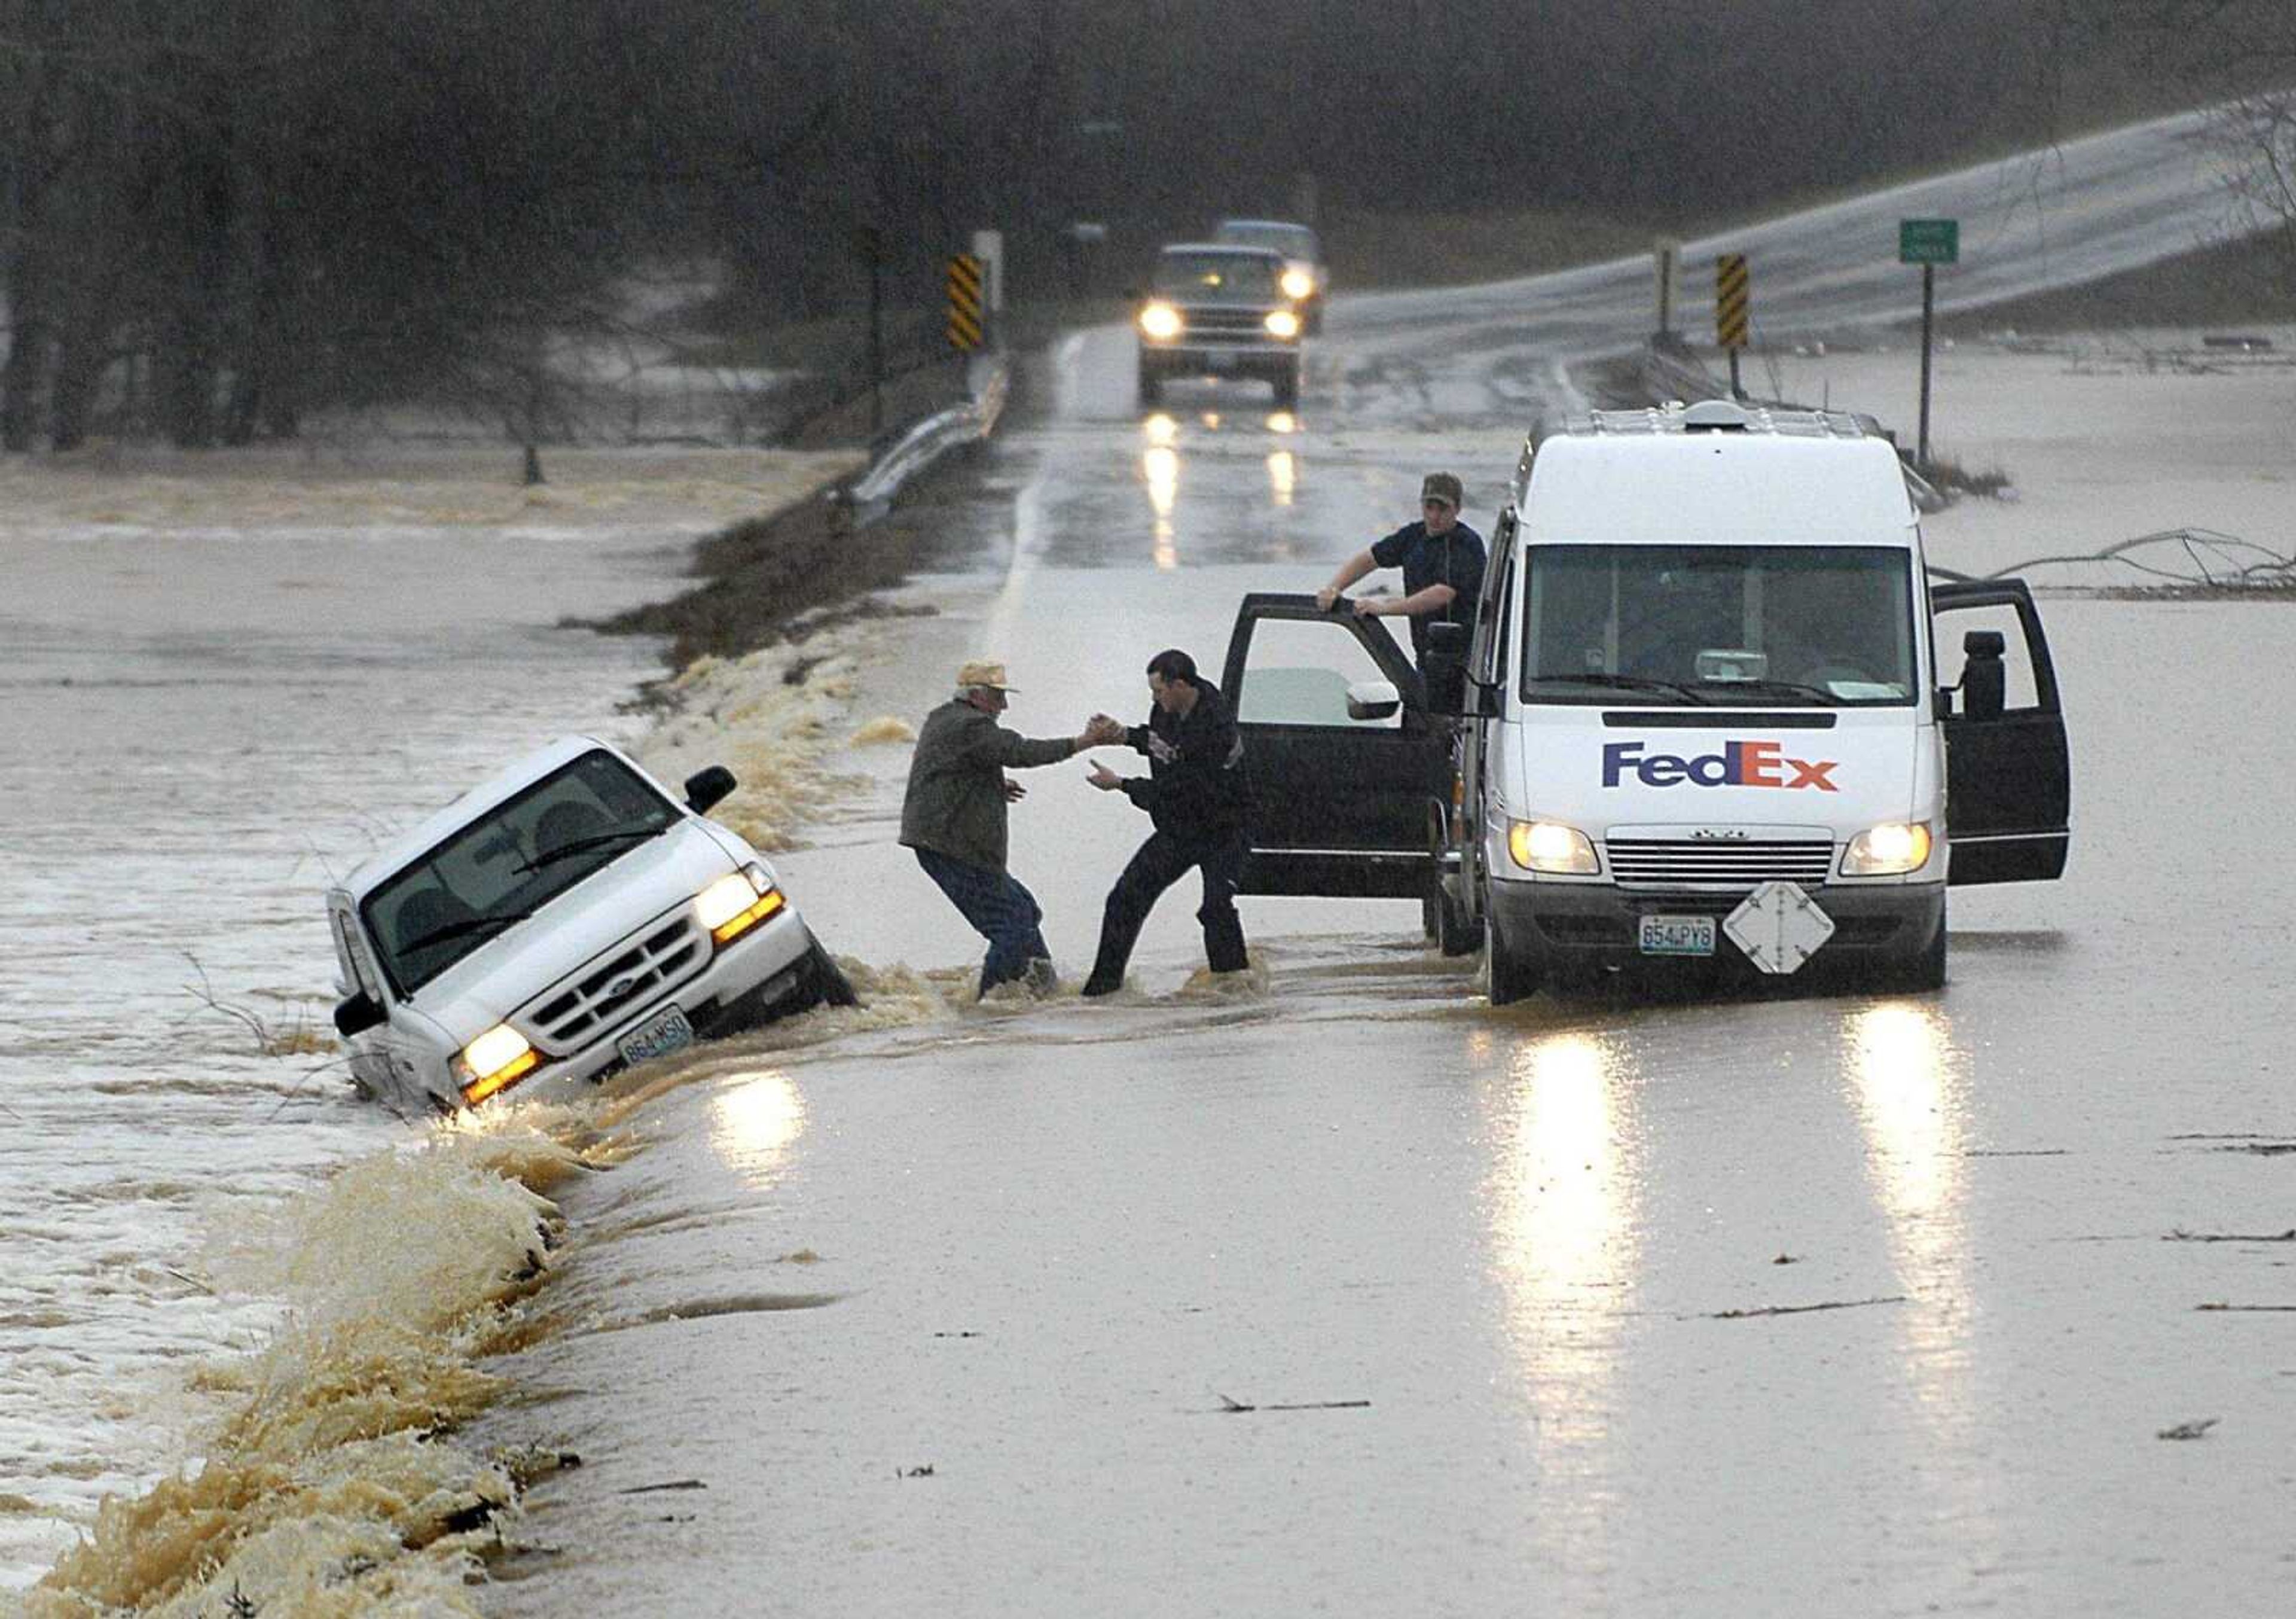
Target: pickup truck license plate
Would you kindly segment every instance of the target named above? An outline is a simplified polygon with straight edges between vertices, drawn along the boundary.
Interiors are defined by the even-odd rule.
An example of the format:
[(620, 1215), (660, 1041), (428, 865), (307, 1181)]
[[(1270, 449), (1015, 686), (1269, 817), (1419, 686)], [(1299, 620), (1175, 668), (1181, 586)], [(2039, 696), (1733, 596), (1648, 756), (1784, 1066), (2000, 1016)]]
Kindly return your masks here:
[(1711, 916), (1692, 916), (1644, 915), (1640, 919), (1639, 949), (1644, 955), (1711, 957), (1716, 952), (1716, 922)]
[(672, 1004), (619, 1040), (618, 1051), (625, 1063), (634, 1066), (693, 1044), (694, 1031), (682, 1008)]

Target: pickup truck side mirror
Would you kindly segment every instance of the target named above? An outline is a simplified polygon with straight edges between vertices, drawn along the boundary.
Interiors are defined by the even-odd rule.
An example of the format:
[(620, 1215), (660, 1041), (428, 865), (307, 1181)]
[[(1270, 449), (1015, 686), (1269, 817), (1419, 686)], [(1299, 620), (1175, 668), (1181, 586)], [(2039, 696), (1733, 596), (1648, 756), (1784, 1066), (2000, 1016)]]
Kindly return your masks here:
[(339, 1033), (346, 1040), (387, 1022), (387, 1014), (370, 994), (362, 990), (340, 1000), (333, 1010), (333, 1021)]
[(1471, 633), (1465, 625), (1445, 621), (1430, 625), (1421, 670), (1426, 689), (1430, 711), (1448, 718), (1461, 714), (1464, 708), (1464, 678)]
[(1401, 705), (1400, 694), (1393, 683), (1384, 680), (1366, 680), (1352, 684), (1348, 687), (1346, 706), (1350, 719), (1357, 721), (1377, 721), (1393, 718)]
[(1964, 643), (1965, 660), (1960, 687), (1962, 715), (1967, 719), (1981, 720), (1998, 719), (2005, 710), (2006, 671), (2004, 658), (2006, 642), (2001, 630), (1972, 630), (1966, 632)]
[(697, 814), (703, 814), (730, 794), (737, 785), (736, 779), (729, 769), (722, 766), (711, 766), (689, 777), (684, 785), (687, 807)]

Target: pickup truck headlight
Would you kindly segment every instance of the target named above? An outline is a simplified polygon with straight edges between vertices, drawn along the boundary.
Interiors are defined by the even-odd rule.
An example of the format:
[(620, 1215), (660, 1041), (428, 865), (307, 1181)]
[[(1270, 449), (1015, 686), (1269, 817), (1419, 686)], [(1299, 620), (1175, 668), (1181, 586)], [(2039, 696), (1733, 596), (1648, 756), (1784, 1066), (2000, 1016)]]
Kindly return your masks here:
[(1298, 316), (1291, 311), (1280, 309), (1269, 312), (1264, 318), (1263, 326), (1272, 335), (1282, 340), (1292, 340), (1299, 335), (1300, 325)]
[(541, 1059), (526, 1037), (507, 1024), (497, 1024), (466, 1045), (452, 1061), (451, 1069), (466, 1105), (474, 1106), (518, 1081), (539, 1065)]
[(1874, 876), (1905, 875), (1923, 868), (1930, 857), (1931, 843), (1931, 830), (1927, 823), (1887, 823), (1861, 831), (1848, 843), (1840, 868), (1843, 876)]
[(1310, 296), (1315, 289), (1314, 276), (1308, 269), (1295, 266), (1285, 269), (1281, 277), (1280, 285), (1284, 295), (1296, 301), (1304, 300)]
[(696, 918), (719, 946), (730, 942), (783, 908), (786, 902), (762, 867), (751, 865), (713, 882), (694, 899)]
[(1512, 821), (1509, 826), (1507, 840), (1509, 853), (1516, 865), (1525, 870), (1554, 875), (1596, 875), (1601, 870), (1591, 840), (1582, 831), (1564, 824), (1542, 821)]
[(1143, 333), (1152, 340), (1168, 341), (1179, 335), (1184, 323), (1178, 310), (1168, 303), (1153, 302), (1144, 308), (1138, 317), (1139, 327)]

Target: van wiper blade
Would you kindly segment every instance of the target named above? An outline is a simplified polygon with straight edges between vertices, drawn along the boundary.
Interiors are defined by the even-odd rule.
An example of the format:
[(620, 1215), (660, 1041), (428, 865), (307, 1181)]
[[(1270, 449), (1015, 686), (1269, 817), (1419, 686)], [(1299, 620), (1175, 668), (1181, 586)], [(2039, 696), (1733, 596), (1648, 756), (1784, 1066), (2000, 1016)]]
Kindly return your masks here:
[(453, 939), (477, 933), (495, 934), (532, 916), (531, 909), (467, 918), (438, 927), (398, 946), (399, 953), (404, 954)]
[(1707, 700), (1697, 688), (1683, 683), (1656, 678), (1607, 672), (1583, 672), (1535, 676), (1534, 679), (1542, 683), (1554, 681), (1632, 690), (1671, 694), (1693, 703), (1704, 704)]
[(1826, 706), (1839, 706), (1841, 701), (1836, 694), (1822, 687), (1808, 684), (1761, 678), (1709, 682), (1709, 688), (1719, 691), (1747, 689), (1773, 693), (1784, 693), (1808, 698)]
[(648, 826), (623, 828), (576, 840), (542, 852), (533, 860), (522, 863), (517, 869), (521, 875), (536, 871), (577, 853), (610, 844), (648, 838), (658, 834), (664, 828)]

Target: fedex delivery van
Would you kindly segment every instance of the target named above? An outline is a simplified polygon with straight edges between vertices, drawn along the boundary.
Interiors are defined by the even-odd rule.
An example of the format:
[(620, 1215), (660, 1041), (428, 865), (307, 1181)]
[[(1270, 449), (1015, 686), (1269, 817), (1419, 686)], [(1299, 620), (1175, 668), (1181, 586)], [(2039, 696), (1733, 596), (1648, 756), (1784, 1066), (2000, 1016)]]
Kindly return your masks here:
[(2019, 580), (1933, 582), (1893, 447), (1847, 414), (1763, 410), (1715, 400), (1689, 407), (1578, 415), (1528, 440), (1496, 525), (1477, 624), (1464, 657), (1457, 802), (1434, 810), (1447, 844), (1439, 875), (1445, 936), (1486, 935), (1494, 1004), (1628, 963), (1734, 962), (1775, 974), (1838, 966), (1862, 981), (1927, 988), (1945, 980), (1950, 885), (2057, 878), (2069, 850), (2070, 759), (2054, 673), (2031, 594)]

